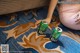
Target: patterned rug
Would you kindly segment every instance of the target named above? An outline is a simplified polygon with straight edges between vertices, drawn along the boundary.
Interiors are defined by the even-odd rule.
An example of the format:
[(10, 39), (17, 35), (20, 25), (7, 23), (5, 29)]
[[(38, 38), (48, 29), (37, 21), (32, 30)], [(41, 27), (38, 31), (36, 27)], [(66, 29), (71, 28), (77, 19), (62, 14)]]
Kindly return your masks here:
[[(54, 28), (52, 27), (55, 26), (59, 24), (59, 28), (60, 26), (63, 30), (63, 32), (61, 36), (58, 41), (59, 42), (53, 42), (50, 40), (50, 36), (51, 32), (49, 29), (47, 30), (46, 35), (38, 35), (37, 30), (37, 26), (35, 25), (36, 21), (37, 20), (41, 20), (45, 19), (45, 18), (47, 14), (47, 8), (39, 8), (41, 9), (34, 10), (24, 11), (11, 14), (7, 15), (2, 15), (0, 16), (0, 20), (3, 20), (0, 25), (0, 45), (3, 44), (9, 44), (9, 53), (80, 53), (80, 31), (70, 30), (72, 29), (67, 28), (63, 25), (60, 23), (60, 24), (56, 21), (53, 22), (53, 19), (52, 21), (50, 25), (49, 24), (50, 28)], [(58, 15), (56, 11), (56, 9), (54, 14), (57, 18), (58, 16)], [(58, 20), (58, 19), (59, 18), (55, 19)], [(1, 49), (1, 45), (0, 47)]]

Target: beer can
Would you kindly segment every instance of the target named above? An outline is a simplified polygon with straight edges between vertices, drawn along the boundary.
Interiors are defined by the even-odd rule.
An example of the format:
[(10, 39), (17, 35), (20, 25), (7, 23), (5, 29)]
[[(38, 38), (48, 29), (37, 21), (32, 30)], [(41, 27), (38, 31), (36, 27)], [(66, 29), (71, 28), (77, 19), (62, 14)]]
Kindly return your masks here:
[(38, 33), (41, 34), (45, 34), (43, 33), (47, 30), (48, 26), (48, 23), (44, 22), (46, 21), (41, 21), (38, 29)]
[(52, 41), (57, 41), (59, 37), (60, 37), (62, 33), (62, 29), (60, 27), (56, 27), (53, 31), (52, 29), (51, 38)]

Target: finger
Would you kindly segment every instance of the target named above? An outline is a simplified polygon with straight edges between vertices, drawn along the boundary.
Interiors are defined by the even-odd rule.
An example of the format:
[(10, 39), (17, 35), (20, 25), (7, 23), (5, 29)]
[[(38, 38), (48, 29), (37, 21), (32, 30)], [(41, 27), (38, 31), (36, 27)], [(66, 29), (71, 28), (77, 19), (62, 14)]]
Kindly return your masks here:
[(35, 24), (36, 25), (38, 25), (41, 21), (42, 20), (38, 20)]

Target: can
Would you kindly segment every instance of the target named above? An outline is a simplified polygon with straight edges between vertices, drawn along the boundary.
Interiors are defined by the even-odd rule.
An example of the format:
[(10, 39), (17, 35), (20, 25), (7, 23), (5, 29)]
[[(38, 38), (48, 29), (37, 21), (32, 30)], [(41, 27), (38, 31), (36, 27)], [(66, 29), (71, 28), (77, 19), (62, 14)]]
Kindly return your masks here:
[(62, 29), (60, 27), (56, 27), (53, 31), (52, 29), (51, 38), (51, 40), (56, 42), (61, 35), (62, 33)]
[(38, 29), (38, 33), (40, 34), (44, 34), (44, 33), (48, 28), (48, 23), (44, 22), (46, 21), (41, 21)]

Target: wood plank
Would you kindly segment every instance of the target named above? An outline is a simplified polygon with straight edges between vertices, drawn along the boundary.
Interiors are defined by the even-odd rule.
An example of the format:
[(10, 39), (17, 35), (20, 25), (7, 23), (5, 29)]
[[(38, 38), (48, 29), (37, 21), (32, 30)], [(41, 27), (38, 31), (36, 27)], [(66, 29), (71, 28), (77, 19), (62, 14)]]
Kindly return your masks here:
[(44, 6), (48, 4), (49, 2), (49, 0), (0, 0), (0, 15), (3, 14), (11, 13), (14, 12), (19, 11), (26, 10), (30, 9)]

